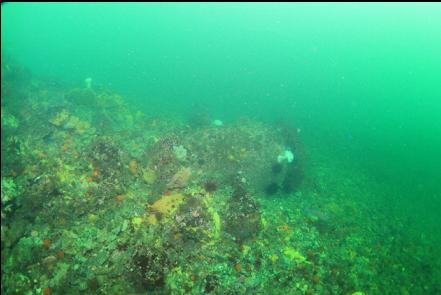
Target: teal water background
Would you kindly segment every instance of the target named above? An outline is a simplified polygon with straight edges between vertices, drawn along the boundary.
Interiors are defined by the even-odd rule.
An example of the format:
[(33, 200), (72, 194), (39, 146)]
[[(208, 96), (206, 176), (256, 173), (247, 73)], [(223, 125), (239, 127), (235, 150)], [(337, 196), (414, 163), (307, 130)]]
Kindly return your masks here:
[(372, 180), (391, 192), (383, 206), (392, 206), (411, 218), (412, 223), (427, 233), (441, 238), (439, 213), (441, 209), (441, 37), (441, 7), (440, 3), (422, 4), (413, 3), (295, 4), (230, 4), (132, 4), (29, 4), (2, 4), (2, 51), (7, 51), (39, 77), (74, 85), (84, 85), (84, 78), (92, 77), (94, 83), (112, 87), (150, 115), (190, 116), (197, 107), (226, 122), (245, 116), (267, 121), (288, 120), (300, 128), (306, 145), (320, 146), (336, 158), (365, 170)]

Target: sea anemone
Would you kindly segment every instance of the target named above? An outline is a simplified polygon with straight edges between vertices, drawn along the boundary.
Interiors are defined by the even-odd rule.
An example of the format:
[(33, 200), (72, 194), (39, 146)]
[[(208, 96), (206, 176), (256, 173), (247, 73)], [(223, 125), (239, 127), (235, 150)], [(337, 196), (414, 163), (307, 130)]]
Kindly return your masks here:
[(206, 191), (208, 192), (212, 192), (216, 191), (218, 187), (216, 182), (209, 180), (205, 182), (204, 182), (203, 186)]

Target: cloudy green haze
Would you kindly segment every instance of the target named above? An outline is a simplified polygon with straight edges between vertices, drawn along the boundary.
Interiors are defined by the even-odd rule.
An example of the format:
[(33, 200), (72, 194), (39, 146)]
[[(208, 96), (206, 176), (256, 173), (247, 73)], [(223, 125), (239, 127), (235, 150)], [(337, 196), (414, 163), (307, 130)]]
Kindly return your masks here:
[(108, 87), (124, 96), (131, 105), (145, 112), (148, 116), (191, 117), (195, 110), (206, 112), (212, 118), (227, 124), (243, 117), (269, 123), (284, 121), (297, 127), (310, 158), (316, 152), (363, 173), (376, 188), (381, 187), (386, 194), (365, 201), (366, 205), (378, 206), (407, 220), (410, 226), (432, 240), (441, 241), (441, 130), (441, 5), (437, 3), (314, 3), (154, 3), (150, 4), (134, 3), (102, 4), (92, 3), (60, 4), (10, 3), (1, 7), (1, 49), (31, 71), (33, 76), (72, 87), (83, 86), (86, 78), (92, 78), (93, 84)]

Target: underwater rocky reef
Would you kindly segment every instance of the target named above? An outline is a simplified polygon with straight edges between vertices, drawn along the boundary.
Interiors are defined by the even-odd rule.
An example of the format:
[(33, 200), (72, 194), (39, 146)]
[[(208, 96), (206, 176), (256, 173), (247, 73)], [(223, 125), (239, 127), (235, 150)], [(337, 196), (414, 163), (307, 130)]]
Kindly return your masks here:
[(331, 294), (441, 294), (439, 250), (432, 248), (408, 231), (406, 222), (388, 214), (372, 213), (373, 208), (359, 200), (369, 198), (368, 183), (365, 179), (331, 165), (332, 161), (323, 160), (304, 144), (295, 126), (271, 124), (248, 119), (224, 123), (218, 119), (201, 120), (176, 116), (159, 117), (135, 109), (120, 94), (87, 80), (85, 84), (72, 87), (38, 79), (8, 57), (2, 56), (1, 75), (1, 294)]

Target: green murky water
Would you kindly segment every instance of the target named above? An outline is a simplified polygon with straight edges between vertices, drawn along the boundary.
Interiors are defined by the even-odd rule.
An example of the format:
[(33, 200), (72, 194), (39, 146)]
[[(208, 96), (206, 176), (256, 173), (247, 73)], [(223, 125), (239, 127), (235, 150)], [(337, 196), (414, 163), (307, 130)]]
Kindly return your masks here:
[(441, 240), (440, 218), (441, 204), (441, 57), (441, 5), (437, 3), (302, 4), (236, 4), (230, 3), (202, 4), (31, 4), (6, 3), (1, 6), (1, 215), (2, 294), (15, 294), (440, 294)]

